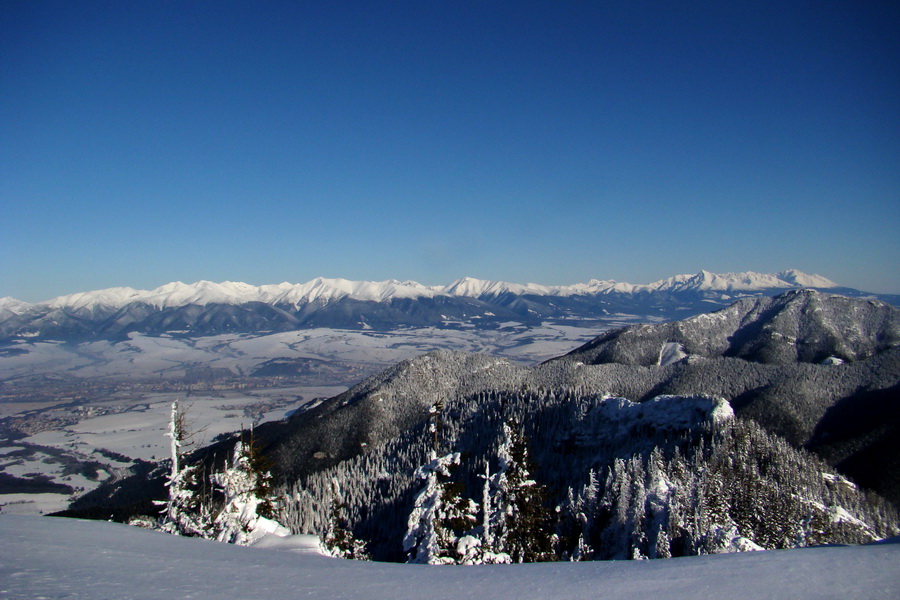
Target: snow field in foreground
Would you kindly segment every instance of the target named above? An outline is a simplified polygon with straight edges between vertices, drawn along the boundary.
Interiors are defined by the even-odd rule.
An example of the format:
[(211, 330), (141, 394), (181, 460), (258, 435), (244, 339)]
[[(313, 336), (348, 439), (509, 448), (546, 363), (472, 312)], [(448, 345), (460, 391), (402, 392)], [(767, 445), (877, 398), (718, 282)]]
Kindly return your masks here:
[(553, 598), (663, 598), (667, 600), (720, 598), (900, 598), (900, 544), (818, 548), (642, 561), (436, 567), (348, 561), (311, 554), (307, 536), (299, 536), (296, 545), (285, 539), (275, 549), (236, 546), (142, 530), (114, 523), (1, 515), (0, 528), (0, 599), (47, 598), (145, 600), (161, 598), (233, 598), (271, 600), (294, 598), (416, 599), (498, 598), (527, 600)]

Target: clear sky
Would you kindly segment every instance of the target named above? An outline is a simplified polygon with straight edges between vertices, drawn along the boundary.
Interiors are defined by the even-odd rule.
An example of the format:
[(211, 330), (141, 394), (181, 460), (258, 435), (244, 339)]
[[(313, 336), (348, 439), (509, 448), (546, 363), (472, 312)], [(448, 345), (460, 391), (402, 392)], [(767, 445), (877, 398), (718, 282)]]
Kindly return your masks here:
[(0, 295), (35, 301), (73, 292), (123, 285), (147, 289), (172, 281), (302, 282), (317, 276), (446, 284), (460, 276), (565, 285), (594, 278), (644, 283), (683, 272), (799, 269), (868, 291), (900, 293), (900, 2), (733, 2), (549, 1), (173, 2), (8, 0), (0, 4)]

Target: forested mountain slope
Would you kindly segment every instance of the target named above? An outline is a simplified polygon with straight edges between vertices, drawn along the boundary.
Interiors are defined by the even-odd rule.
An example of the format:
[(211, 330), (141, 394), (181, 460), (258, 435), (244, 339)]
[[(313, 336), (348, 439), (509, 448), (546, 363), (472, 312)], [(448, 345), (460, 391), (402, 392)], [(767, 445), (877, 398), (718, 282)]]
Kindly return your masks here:
[(873, 356), (900, 343), (900, 311), (892, 305), (875, 300), (862, 300), (810, 290), (798, 290), (771, 297), (750, 298), (741, 300), (722, 310), (671, 323), (633, 326), (609, 332), (568, 354), (569, 358), (588, 364), (613, 363), (650, 366), (689, 356), (708, 358), (731, 357), (767, 364), (818, 363), (831, 358), (852, 362)]
[(283, 484), (280, 519), (294, 530), (327, 536), (334, 526), (335, 506), (343, 513), (340, 518), (376, 559), (444, 563), (651, 558), (832, 543), (858, 543), (894, 534), (899, 524), (895, 510), (879, 498), (863, 492), (812, 455), (797, 450), (750, 421), (735, 420), (727, 402), (703, 396), (666, 396), (642, 403), (581, 393), (532, 390), (525, 392), (483, 392), (467, 398), (457, 397), (434, 408), (428, 420), (393, 440), (372, 447), (350, 459)]
[[(475, 502), (481, 468), (489, 469), (504, 439), (503, 423), (515, 423), (530, 446), (548, 501), (564, 513), (605, 496), (604, 516), (578, 517), (592, 521), (581, 534), (557, 532), (557, 555), (577, 552), (561, 540), (567, 535), (595, 537), (580, 552), (596, 557), (688, 553), (717, 546), (701, 525), (647, 524), (635, 504), (628, 510), (619, 503), (638, 502), (621, 487), (623, 477), (643, 491), (639, 503), (658, 502), (666, 516), (690, 506), (706, 515), (710, 486), (732, 486), (717, 533), (730, 522), (757, 544), (769, 547), (793, 543), (777, 534), (788, 525), (745, 521), (755, 513), (740, 502), (780, 504), (797, 519), (805, 507), (855, 503), (858, 514), (882, 514), (867, 500), (829, 497), (856, 488), (831, 484), (821, 473), (836, 468), (897, 501), (897, 394), (900, 371), (897, 310), (883, 303), (805, 291), (768, 299), (745, 300), (719, 312), (677, 323), (629, 328), (603, 336), (572, 354), (528, 370), (487, 356), (438, 351), (407, 362), (281, 424), (272, 424), (260, 430), (293, 497), (302, 498), (288, 511), (297, 529), (314, 530), (327, 526), (321, 521), (332, 480), (341, 481), (360, 533), (375, 541), (376, 554), (398, 559), (397, 537), (412, 506), (416, 468), (427, 462), (429, 453), (461, 452), (457, 481)], [(610, 511), (621, 511), (617, 528), (637, 528), (641, 534), (610, 533)], [(751, 479), (758, 490), (771, 490), (768, 497), (739, 498)], [(674, 498), (650, 488), (680, 488), (685, 506), (673, 507)], [(714, 415), (733, 410), (739, 419), (723, 430)], [(740, 482), (722, 483), (734, 474), (735, 465), (753, 465)], [(831, 467), (796, 449), (805, 447), (819, 454)], [(667, 542), (656, 547), (659, 538), (645, 528), (664, 530)], [(668, 360), (659, 360), (675, 344), (680, 345)], [(598, 362), (605, 356), (623, 357), (621, 362)], [(716, 481), (696, 477), (716, 471)], [(429, 423), (441, 433), (428, 435)], [(727, 409), (714, 409), (723, 400)]]
[[(882, 303), (804, 291), (767, 299), (745, 300), (719, 312), (676, 323), (625, 329), (602, 336), (574, 353), (529, 369), (494, 357), (446, 351), (433, 352), (399, 364), (340, 395), (299, 411), (285, 421), (265, 424), (254, 431), (255, 442), (269, 458), (279, 487), (279, 518), (296, 531), (326, 535), (342, 510), (341, 520), (379, 559), (439, 562), (657, 557), (699, 553), (869, 540), (893, 534), (899, 525), (895, 508), (842, 477), (844, 473), (898, 502), (897, 406), (900, 369), (896, 309)], [(227, 440), (195, 456), (227, 456)]]
[(383, 373), (370, 378), (340, 395), (313, 406), (307, 406), (284, 421), (264, 424), (255, 431), (260, 442), (268, 446), (276, 461), (275, 470), (283, 478), (290, 479), (330, 466), (365, 451), (368, 447), (394, 440), (427, 420), (430, 408), (438, 402), (451, 398), (471, 396), (487, 389), (519, 389), (530, 373), (528, 369), (498, 358), (461, 352), (437, 351), (399, 364)]
[[(796, 445), (808, 447), (866, 485), (900, 503), (900, 334), (900, 309), (875, 300), (862, 300), (808, 290), (787, 292), (774, 298), (744, 299), (725, 309), (673, 323), (636, 326), (610, 332), (541, 368), (562, 370), (559, 379), (588, 379), (608, 392), (640, 400), (658, 394), (709, 393), (729, 399), (737, 414), (752, 419)], [(581, 369), (586, 363), (596, 368)]]
[[(490, 391), (513, 393), (534, 390), (580, 390), (587, 394), (608, 394), (642, 402), (661, 394), (682, 395), (706, 394), (728, 400), (738, 415), (749, 417), (797, 446), (809, 446), (839, 465), (874, 443), (886, 443), (896, 426), (897, 387), (900, 380), (900, 311), (887, 304), (803, 290), (769, 298), (743, 300), (724, 310), (673, 323), (632, 327), (609, 333), (560, 359), (527, 370), (498, 358), (451, 352), (437, 352), (402, 363), (335, 398), (297, 413), (285, 422), (262, 427), (258, 434), (278, 448), (279, 470), (289, 477), (327, 466), (360, 452), (363, 447), (388, 441), (427, 418), (429, 408), (438, 401)], [(672, 343), (682, 344), (686, 358), (664, 365), (655, 364), (663, 347)], [(870, 477), (870, 484), (888, 493), (893, 478)], [(835, 419), (834, 414), (852, 412), (857, 400), (865, 406), (853, 419)], [(844, 364), (815, 364), (820, 356), (843, 358)]]

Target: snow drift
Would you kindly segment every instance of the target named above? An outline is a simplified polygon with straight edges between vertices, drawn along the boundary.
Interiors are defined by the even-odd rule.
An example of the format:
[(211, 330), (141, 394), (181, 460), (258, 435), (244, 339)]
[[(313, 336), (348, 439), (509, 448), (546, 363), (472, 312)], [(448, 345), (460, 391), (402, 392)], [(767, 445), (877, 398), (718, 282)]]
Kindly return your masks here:
[(163, 534), (112, 523), (0, 515), (0, 596), (14, 600), (41, 598), (148, 600), (167, 598), (274, 600), (299, 597), (385, 600), (456, 599), (461, 597), (537, 599), (602, 597), (608, 599), (663, 596), (668, 600), (717, 598), (826, 599), (900, 597), (900, 579), (895, 568), (900, 558), (900, 544), (818, 548), (695, 557), (670, 560), (444, 567), (432, 567), (349, 561), (289, 550), (249, 548)]

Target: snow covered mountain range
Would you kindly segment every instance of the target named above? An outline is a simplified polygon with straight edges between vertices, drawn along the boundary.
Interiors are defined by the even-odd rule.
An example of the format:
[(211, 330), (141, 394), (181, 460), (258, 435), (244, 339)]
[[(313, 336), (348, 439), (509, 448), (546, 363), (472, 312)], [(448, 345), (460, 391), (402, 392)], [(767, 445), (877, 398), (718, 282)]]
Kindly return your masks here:
[(399, 299), (450, 297), (489, 298), (509, 294), (515, 295), (554, 296), (629, 294), (694, 291), (735, 293), (773, 289), (783, 290), (796, 287), (824, 289), (839, 287), (835, 282), (818, 275), (809, 275), (792, 269), (774, 275), (750, 272), (717, 274), (705, 271), (692, 275), (678, 275), (645, 285), (593, 279), (588, 282), (564, 286), (548, 286), (531, 283), (520, 284), (464, 277), (444, 286), (426, 286), (413, 281), (390, 280), (379, 282), (318, 278), (302, 284), (284, 283), (258, 286), (230, 281), (219, 283), (201, 281), (191, 284), (172, 282), (151, 290), (137, 290), (126, 286), (70, 294), (32, 305), (9, 297), (0, 298), (0, 309), (14, 314), (22, 314), (41, 307), (79, 311), (94, 311), (112, 308), (119, 309), (131, 304), (141, 303), (158, 309), (176, 308), (188, 305), (230, 304), (235, 305), (257, 302), (275, 305), (291, 305), (298, 307), (305, 304), (343, 299), (382, 302)]
[(510, 320), (532, 325), (548, 320), (564, 320), (576, 325), (622, 312), (660, 319), (682, 318), (728, 304), (741, 297), (777, 294), (790, 289), (811, 288), (860, 297), (864, 292), (841, 287), (824, 277), (788, 270), (774, 275), (749, 272), (718, 274), (702, 271), (694, 275), (679, 275), (645, 285), (596, 280), (567, 286), (545, 286), (463, 278), (445, 286), (427, 286), (414, 282), (387, 281), (373, 282), (318, 278), (303, 284), (250, 285), (238, 282), (170, 283), (149, 291), (124, 287), (77, 293), (34, 304), (7, 297), (0, 299), (0, 341), (43, 339), (78, 341), (97, 339), (123, 339), (130, 332), (155, 334), (175, 332), (192, 336), (286, 331), (314, 327), (387, 330), (423, 326), (494, 328)]

